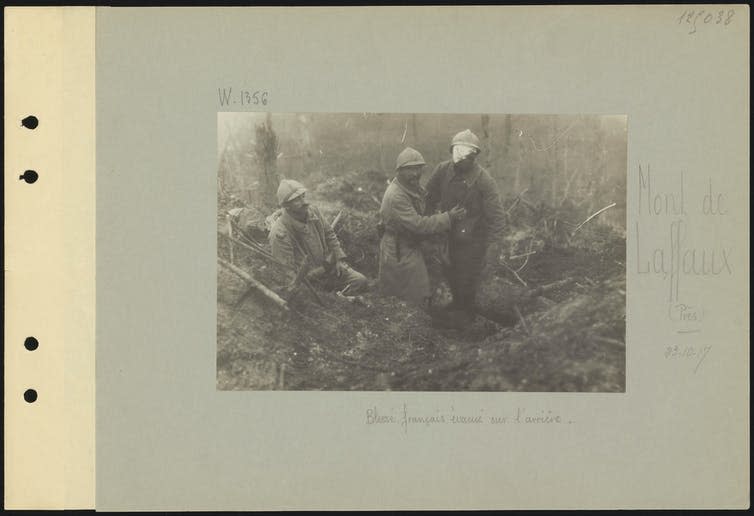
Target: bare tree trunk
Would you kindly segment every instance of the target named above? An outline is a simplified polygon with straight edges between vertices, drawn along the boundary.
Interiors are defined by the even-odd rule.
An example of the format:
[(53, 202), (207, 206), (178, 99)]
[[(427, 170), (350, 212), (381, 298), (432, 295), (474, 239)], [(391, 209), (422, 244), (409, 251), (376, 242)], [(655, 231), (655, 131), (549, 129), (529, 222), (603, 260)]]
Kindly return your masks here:
[[(494, 151), (489, 144), (490, 138), (490, 117), (486, 114), (481, 115), (482, 139), (482, 147), (487, 151), (483, 154), (484, 160), (484, 166), (489, 169), (493, 160), (493, 153)], [(499, 175), (494, 170), (493, 173), (499, 180)]]
[(506, 159), (510, 156), (511, 144), (510, 140), (511, 132), (511, 115), (507, 114), (505, 117), (504, 133), (503, 138), (504, 143), (503, 148), (503, 158)]
[[(557, 190), (558, 168), (558, 145), (556, 141), (551, 149), (550, 156), (552, 156), (552, 163), (553, 163), (551, 172), (552, 176), (551, 197), (551, 205), (555, 206), (557, 202)], [(553, 139), (557, 138), (557, 129), (558, 131), (557, 117), (553, 117), (552, 131)]]
[(522, 144), (521, 135), (517, 139), (517, 154), (515, 174), (514, 185), (514, 191), (519, 192), (522, 190), (521, 185), (521, 172), (522, 164), (523, 160), (524, 148)]
[(489, 139), (490, 134), (489, 133), (489, 128), (490, 118), (488, 114), (481, 115), (482, 138), (485, 139)]
[[(512, 184), (511, 172), (515, 169), (511, 162), (512, 151), (510, 138), (511, 128), (511, 115), (509, 114), (505, 116), (505, 122), (503, 127), (502, 142), (497, 159), (501, 165), (498, 168), (502, 170), (501, 174), (508, 184)], [(515, 177), (512, 182), (515, 183)]]
[(384, 134), (383, 130), (384, 120), (382, 116), (378, 115), (379, 122), (378, 126), (379, 144), (379, 164), (381, 172), (385, 173), (387, 171), (387, 167), (384, 160)]
[(563, 201), (565, 201), (565, 197), (567, 193), (565, 189), (568, 185), (568, 146), (566, 141), (565, 143), (564, 154), (563, 177), (563, 182), (565, 186), (564, 188), (564, 194)]
[(279, 181), (277, 169), (278, 138), (272, 127), (271, 113), (267, 113), (266, 122), (256, 127), (256, 140), (255, 151), (257, 162), (260, 167), (261, 177), (259, 178), (260, 188), (258, 192), (258, 204), (267, 208), (272, 208), (277, 205), (276, 198), (276, 193)]

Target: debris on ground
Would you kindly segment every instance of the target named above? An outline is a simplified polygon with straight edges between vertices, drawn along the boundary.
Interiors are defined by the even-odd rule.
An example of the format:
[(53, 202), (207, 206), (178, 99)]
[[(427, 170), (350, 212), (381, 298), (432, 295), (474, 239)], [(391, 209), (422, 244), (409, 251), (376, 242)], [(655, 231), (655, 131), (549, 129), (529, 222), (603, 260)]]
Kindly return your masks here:
[[(438, 328), (429, 314), (394, 298), (379, 297), (374, 291), (352, 297), (346, 292), (319, 292), (323, 307), (302, 283), (288, 302), (286, 311), (227, 267), (218, 266), (218, 389), (477, 391), (528, 391), (623, 392), (625, 388), (625, 235), (599, 222), (599, 215), (578, 227), (591, 214), (566, 202), (557, 209), (531, 203), (524, 195), (504, 200), (509, 219), (505, 243), (505, 263), (491, 267), (479, 290), (479, 314), (466, 329)], [(378, 206), (386, 185), (384, 175), (356, 172), (326, 180), (308, 194), (309, 201), (317, 205), (330, 222), (337, 220), (336, 232), (352, 266), (372, 279), (377, 277), (379, 240), (376, 228)], [(288, 282), (284, 268), (267, 257), (268, 214), (244, 205), (229, 197), (219, 201), (218, 226), (218, 260), (231, 261), (274, 292), (281, 292)], [(436, 304), (448, 302), (449, 294), (438, 267), (430, 265)], [(246, 247), (235, 244), (231, 253), (229, 234), (250, 244)]]

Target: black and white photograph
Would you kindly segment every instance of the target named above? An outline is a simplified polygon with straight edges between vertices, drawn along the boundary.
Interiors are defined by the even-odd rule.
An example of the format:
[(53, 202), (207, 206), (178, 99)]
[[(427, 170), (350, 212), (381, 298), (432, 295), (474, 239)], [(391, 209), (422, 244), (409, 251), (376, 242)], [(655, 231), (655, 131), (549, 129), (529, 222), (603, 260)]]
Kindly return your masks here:
[(579, 114), (278, 113), (220, 112), (217, 116), (217, 390), (625, 392), (627, 116), (623, 115)]
[(5, 293), (4, 506), (10, 510), (183, 511), (370, 511), (443, 510), (744, 509), (750, 508), (750, 8), (740, 4), (574, 5), (197, 6), (159, 9), (118, 6), (22, 6), (9, 3), (5, 15)]

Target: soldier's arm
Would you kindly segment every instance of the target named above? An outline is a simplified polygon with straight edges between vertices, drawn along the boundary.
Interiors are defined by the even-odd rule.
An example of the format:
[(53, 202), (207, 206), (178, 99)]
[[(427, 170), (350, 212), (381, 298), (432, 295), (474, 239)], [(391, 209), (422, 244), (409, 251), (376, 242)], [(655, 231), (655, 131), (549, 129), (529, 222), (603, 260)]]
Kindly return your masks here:
[(425, 214), (433, 214), (438, 208), (441, 196), (441, 168), (438, 163), (425, 186), (427, 192), (426, 201)]
[[(304, 257), (295, 251), (294, 245), (295, 245), (285, 229), (277, 228), (271, 231), (269, 238), (273, 257), (279, 261), (292, 267), (284, 272), (288, 281), (292, 282), (297, 276), (298, 272), (304, 264)], [(324, 272), (322, 267), (316, 267), (306, 272), (306, 278), (313, 279), (319, 276)]]
[(424, 235), (444, 232), (449, 230), (451, 222), (448, 212), (425, 216), (419, 214), (414, 207), (409, 198), (405, 195), (399, 195), (392, 198), (389, 203), (388, 208), (389, 218), (392, 224), (400, 227), (406, 231), (413, 234)]

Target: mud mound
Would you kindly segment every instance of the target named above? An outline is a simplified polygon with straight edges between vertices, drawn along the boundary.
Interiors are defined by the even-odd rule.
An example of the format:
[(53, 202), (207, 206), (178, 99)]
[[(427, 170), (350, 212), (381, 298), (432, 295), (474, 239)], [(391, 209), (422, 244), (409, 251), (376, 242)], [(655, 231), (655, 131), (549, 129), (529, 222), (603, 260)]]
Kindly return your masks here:
[(283, 386), (287, 389), (362, 390), (384, 390), (399, 386), (410, 378), (412, 369), (432, 356), (439, 339), (433, 334), (428, 316), (395, 299), (367, 296), (356, 299), (346, 299), (331, 293), (320, 293), (327, 308), (318, 307), (304, 292), (291, 301), (291, 313), (285, 314), (256, 295), (238, 306), (238, 300), (245, 290), (241, 281), (221, 273), (220, 279), (227, 287), (219, 300), (218, 319), (218, 385), (223, 389), (274, 389)]
[(624, 281), (617, 277), (609, 282), (571, 294), (570, 298), (546, 310), (525, 316), (527, 326), (520, 325), (513, 329), (507, 329), (486, 340), (488, 366), (480, 368), (484, 376), (492, 379), (497, 371), (510, 383), (513, 390), (524, 391), (571, 391), (620, 392), (625, 389), (625, 300)]
[(334, 204), (340, 204), (345, 207), (364, 212), (374, 211), (378, 210), (387, 185), (385, 176), (381, 172), (369, 170), (371, 171), (353, 171), (345, 175), (331, 177), (319, 184), (311, 193), (311, 198)]

